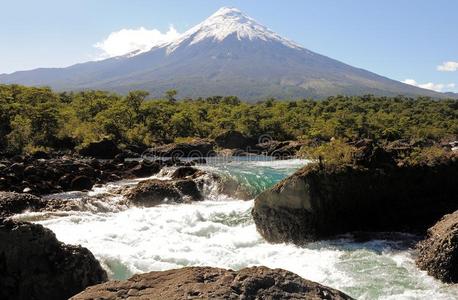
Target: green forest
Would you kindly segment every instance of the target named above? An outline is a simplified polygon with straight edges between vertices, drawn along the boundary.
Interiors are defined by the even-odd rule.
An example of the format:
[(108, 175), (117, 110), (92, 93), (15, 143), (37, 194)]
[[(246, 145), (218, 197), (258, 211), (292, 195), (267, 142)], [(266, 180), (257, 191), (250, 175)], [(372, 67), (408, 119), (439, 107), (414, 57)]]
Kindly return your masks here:
[(77, 148), (87, 143), (105, 138), (113, 139), (120, 145), (136, 144), (151, 145), (197, 137), (202, 138), (213, 137), (227, 130), (237, 130), (249, 136), (256, 136), (267, 133), (277, 140), (301, 140), (315, 138), (328, 139), (332, 137), (353, 139), (360, 138), (382, 139), (386, 140), (427, 138), (437, 140), (456, 137), (458, 133), (458, 100), (436, 100), (428, 98), (386, 97), (365, 96), (357, 97), (336, 96), (321, 100), (304, 99), (292, 101), (269, 99), (253, 104), (246, 103), (235, 97), (215, 97), (177, 100), (177, 91), (171, 89), (160, 99), (151, 99), (146, 91), (131, 91), (127, 96), (103, 91), (58, 92), (46, 87), (28, 87), (16, 85), (0, 85), (0, 152), (9, 153), (31, 152), (39, 150), (57, 150)]

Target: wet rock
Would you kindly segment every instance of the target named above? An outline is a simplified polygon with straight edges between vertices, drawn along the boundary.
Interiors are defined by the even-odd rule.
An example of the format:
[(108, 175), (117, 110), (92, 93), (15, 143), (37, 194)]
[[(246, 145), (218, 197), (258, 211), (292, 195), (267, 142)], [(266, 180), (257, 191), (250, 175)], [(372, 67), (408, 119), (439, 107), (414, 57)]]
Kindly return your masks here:
[(7, 217), (12, 215), (21, 213), (27, 210), (37, 210), (43, 208), (45, 205), (44, 201), (40, 198), (36, 196), (29, 194), (25, 193), (7, 192), (0, 192), (0, 218)]
[(195, 182), (191, 180), (163, 180), (153, 179), (141, 182), (125, 194), (125, 196), (129, 203), (140, 206), (151, 207), (166, 202), (175, 202), (196, 201), (202, 198)]
[(24, 175), (27, 176), (32, 176), (37, 174), (37, 170), (35, 166), (31, 165), (27, 166), (24, 170)]
[(115, 159), (120, 160), (128, 159), (139, 158), (141, 157), (141, 154), (134, 152), (130, 150), (123, 150), (123, 151), (115, 156)]
[(264, 238), (271, 242), (291, 242), (299, 244), (314, 240), (354, 231), (407, 231), (421, 233), (444, 215), (458, 209), (456, 177), (458, 173), (458, 161), (451, 160), (446, 163), (429, 166), (416, 166), (394, 167), (381, 169), (350, 166), (329, 166), (309, 165), (279, 183), (271, 189), (262, 193), (256, 198), (252, 214), (258, 230)]
[[(137, 161), (125, 161), (122, 163), (117, 163), (113, 160), (98, 160), (96, 159), (88, 160), (63, 157), (49, 160), (41, 159), (27, 159), (20, 163), (14, 163), (10, 161), (4, 161), (5, 168), (0, 169), (0, 190), (7, 191), (22, 191), (26, 188), (30, 188), (31, 193), (39, 195), (61, 192), (66, 191), (91, 189), (89, 182), (93, 183), (104, 183), (125, 178), (147, 177), (158, 173), (162, 167), (164, 163), (143, 161), (141, 164)], [(16, 170), (17, 176), (11, 169), (12, 165)], [(178, 164), (179, 160), (174, 160), (172, 164)], [(71, 180), (76, 180), (73, 184)]]
[(246, 151), (250, 148), (253, 149), (256, 147), (257, 141), (255, 138), (248, 137), (237, 131), (226, 131), (215, 138), (215, 141), (218, 147), (226, 149), (242, 149)]
[(320, 299), (337, 300), (352, 299), (351, 297), (339, 291), (305, 279), (291, 272), (280, 269), (271, 269), (264, 267), (257, 267), (247, 268), (237, 271), (206, 267), (186, 267), (186, 268), (136, 275), (126, 281), (112, 281), (89, 288), (70, 299), (74, 300), (105, 299), (123, 299), (133, 296), (143, 299), (168, 299), (172, 300), (185, 299), (286, 299)]
[(68, 174), (62, 176), (58, 179), (57, 184), (65, 190), (70, 189), (73, 176), (72, 176)]
[(80, 246), (67, 245), (58, 241), (53, 232), (40, 225), (3, 219), (0, 223), (0, 299), (11, 299), (24, 300), (33, 299), (54, 300), (66, 299), (92, 285), (98, 284), (107, 280), (107, 275), (89, 250)]
[(70, 187), (71, 185), (71, 190), (76, 191), (80, 191), (89, 190), (93, 188), (94, 182), (89, 177), (85, 176), (76, 176), (71, 182)]
[(154, 162), (149, 162), (145, 161), (141, 163), (132, 168), (129, 172), (136, 177), (149, 177), (156, 174), (161, 170), (161, 166), (158, 163)]
[(118, 154), (121, 152), (118, 148), (115, 142), (111, 140), (110, 140), (105, 139), (98, 142), (94, 142), (89, 144), (80, 150), (79, 153), (84, 156), (101, 159), (112, 159)]
[(183, 195), (187, 198), (185, 200), (197, 201), (202, 199), (202, 197), (201, 193), (198, 188), (196, 182), (192, 180), (177, 180), (179, 181), (175, 181), (174, 186), (177, 188), (181, 195)]
[(193, 167), (187, 166), (183, 166), (185, 167), (180, 167), (175, 170), (172, 175), (171, 174), (172, 179), (182, 179), (186, 177), (191, 176), (197, 173), (199, 170)]
[(37, 151), (33, 153), (32, 156), (33, 159), (49, 159), (50, 157), (51, 156), (47, 153), (43, 151)]
[(24, 173), (24, 168), (25, 170), (24, 163), (15, 163), (10, 166), (11, 173), (12, 172), (18, 176), (22, 176)]
[(428, 230), (427, 237), (425, 240), (420, 242), (417, 246), (419, 254), (416, 263), (420, 269), (428, 271), (428, 274), (447, 283), (458, 283), (458, 211), (454, 212), (454, 213), (444, 216), (441, 220)]
[(18, 163), (24, 162), (25, 158), (24, 156), (20, 155), (16, 155), (12, 157), (11, 160), (12, 161)]

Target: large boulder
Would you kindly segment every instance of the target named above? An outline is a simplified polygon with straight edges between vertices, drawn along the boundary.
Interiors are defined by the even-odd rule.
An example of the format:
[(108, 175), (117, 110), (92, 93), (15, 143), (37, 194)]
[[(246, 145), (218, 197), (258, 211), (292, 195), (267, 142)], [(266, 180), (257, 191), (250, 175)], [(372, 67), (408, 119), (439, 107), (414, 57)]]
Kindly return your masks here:
[(423, 165), (385, 168), (385, 169), (350, 166), (338, 166), (308, 165), (272, 188), (262, 193), (256, 198), (252, 214), (258, 230), (264, 238), (271, 242), (292, 242), (298, 244), (313, 240), (353, 231), (404, 231), (423, 232), (446, 213), (450, 213), (458, 209), (456, 175), (458, 171), (458, 161), (450, 160), (446, 162), (431, 166)]
[(135, 177), (149, 177), (156, 174), (160, 172), (161, 168), (162, 168), (160, 164), (156, 162), (143, 161), (128, 171)]
[(125, 196), (129, 204), (131, 204), (139, 206), (150, 207), (166, 202), (179, 202), (177, 203), (201, 200), (202, 196), (196, 184), (192, 179), (176, 180), (163, 180), (153, 179), (141, 182), (136, 186), (127, 192)]
[(196, 158), (203, 157), (214, 156), (214, 143), (210, 141), (206, 140), (200, 140), (198, 139), (188, 143), (176, 143), (168, 144), (149, 149), (145, 154), (150, 156), (165, 157), (172, 157), (176, 158), (187, 157), (192, 157)]
[(46, 205), (44, 201), (40, 198), (36, 196), (29, 194), (25, 193), (5, 192), (0, 192), (0, 217), (7, 217), (12, 215), (21, 213), (27, 210), (37, 210), (42, 208)]
[(256, 147), (257, 141), (255, 138), (248, 137), (237, 131), (232, 131), (227, 131), (219, 135), (214, 139), (218, 147), (225, 149), (242, 149), (246, 151), (252, 150)]
[(107, 280), (107, 274), (101, 267), (99, 263), (88, 249), (78, 246), (67, 245), (58, 241), (53, 232), (40, 225), (3, 219), (0, 224), (0, 299), (26, 300), (30, 299), (57, 300), (66, 299), (92, 285), (98, 284)]
[(97, 142), (93, 142), (80, 149), (79, 153), (84, 156), (101, 159), (111, 159), (115, 158), (115, 156), (121, 152), (114, 141), (106, 139)]
[(458, 283), (458, 210), (452, 214), (446, 215), (436, 224), (428, 230), (427, 237), (425, 240), (420, 242), (417, 246), (419, 254), (416, 260), (416, 262), (420, 269), (426, 270), (429, 275), (448, 283)]
[(71, 181), (70, 186), (71, 187), (70, 189), (74, 191), (81, 191), (88, 190), (92, 189), (92, 188), (94, 184), (93, 180), (90, 177), (86, 176), (77, 176)]
[(171, 175), (172, 179), (181, 179), (194, 175), (199, 172), (199, 170), (193, 167), (189, 166), (184, 166), (176, 169)]
[(327, 299), (332, 300), (353, 298), (339, 291), (302, 278), (295, 274), (281, 269), (271, 269), (264, 267), (257, 267), (247, 268), (237, 271), (206, 267), (188, 267), (186, 268), (141, 274), (124, 281), (113, 281), (90, 287), (83, 292), (71, 298), (71, 300), (110, 299), (125, 299), (131, 297), (137, 299), (167, 299), (171, 300), (192, 299), (297, 299)]

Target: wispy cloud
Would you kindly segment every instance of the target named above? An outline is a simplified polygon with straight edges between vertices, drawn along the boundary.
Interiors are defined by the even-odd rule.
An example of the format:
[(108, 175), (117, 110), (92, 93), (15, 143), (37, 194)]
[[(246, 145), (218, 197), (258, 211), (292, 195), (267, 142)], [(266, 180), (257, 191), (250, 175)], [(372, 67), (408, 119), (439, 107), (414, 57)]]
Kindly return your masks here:
[(153, 47), (174, 40), (180, 35), (174, 27), (170, 26), (169, 30), (163, 33), (159, 30), (155, 29), (147, 29), (143, 27), (135, 29), (122, 29), (118, 31), (110, 33), (107, 38), (102, 41), (95, 44), (94, 46), (102, 51), (101, 58), (105, 58), (123, 55), (138, 50), (142, 51), (147, 51)]
[(412, 79), (407, 79), (402, 82), (404, 83), (422, 88), (432, 90), (439, 92), (442, 92), (451, 91), (456, 87), (456, 83), (450, 83), (446, 84), (442, 83), (434, 83), (430, 82), (426, 83), (418, 83), (416, 80)]
[(442, 64), (438, 66), (437, 65), (437, 70), (440, 71), (449, 72), (453, 72), (458, 71), (458, 62), (451, 61), (447, 61)]

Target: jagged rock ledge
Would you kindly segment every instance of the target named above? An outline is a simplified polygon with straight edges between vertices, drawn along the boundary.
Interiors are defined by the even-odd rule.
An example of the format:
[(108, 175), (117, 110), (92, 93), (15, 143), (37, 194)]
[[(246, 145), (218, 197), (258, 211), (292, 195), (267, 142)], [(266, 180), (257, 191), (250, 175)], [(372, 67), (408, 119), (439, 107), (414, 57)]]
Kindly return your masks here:
[(257, 267), (247, 268), (237, 271), (206, 267), (186, 267), (186, 268), (136, 275), (126, 281), (111, 281), (87, 288), (84, 292), (74, 296), (70, 300), (109, 299), (125, 299), (131, 297), (137, 299), (167, 299), (171, 300), (192, 299), (317, 299), (342, 300), (353, 298), (339, 291), (302, 278), (295, 274), (281, 269), (271, 269), (264, 267)]
[(434, 165), (394, 166), (383, 168), (367, 168), (360, 166), (332, 166), (308, 165), (272, 188), (260, 194), (256, 199), (252, 213), (258, 230), (265, 239), (271, 242), (291, 242), (299, 244), (318, 239), (353, 231), (396, 231), (423, 232), (445, 214), (458, 210), (456, 176), (458, 172), (458, 163), (454, 158)]

